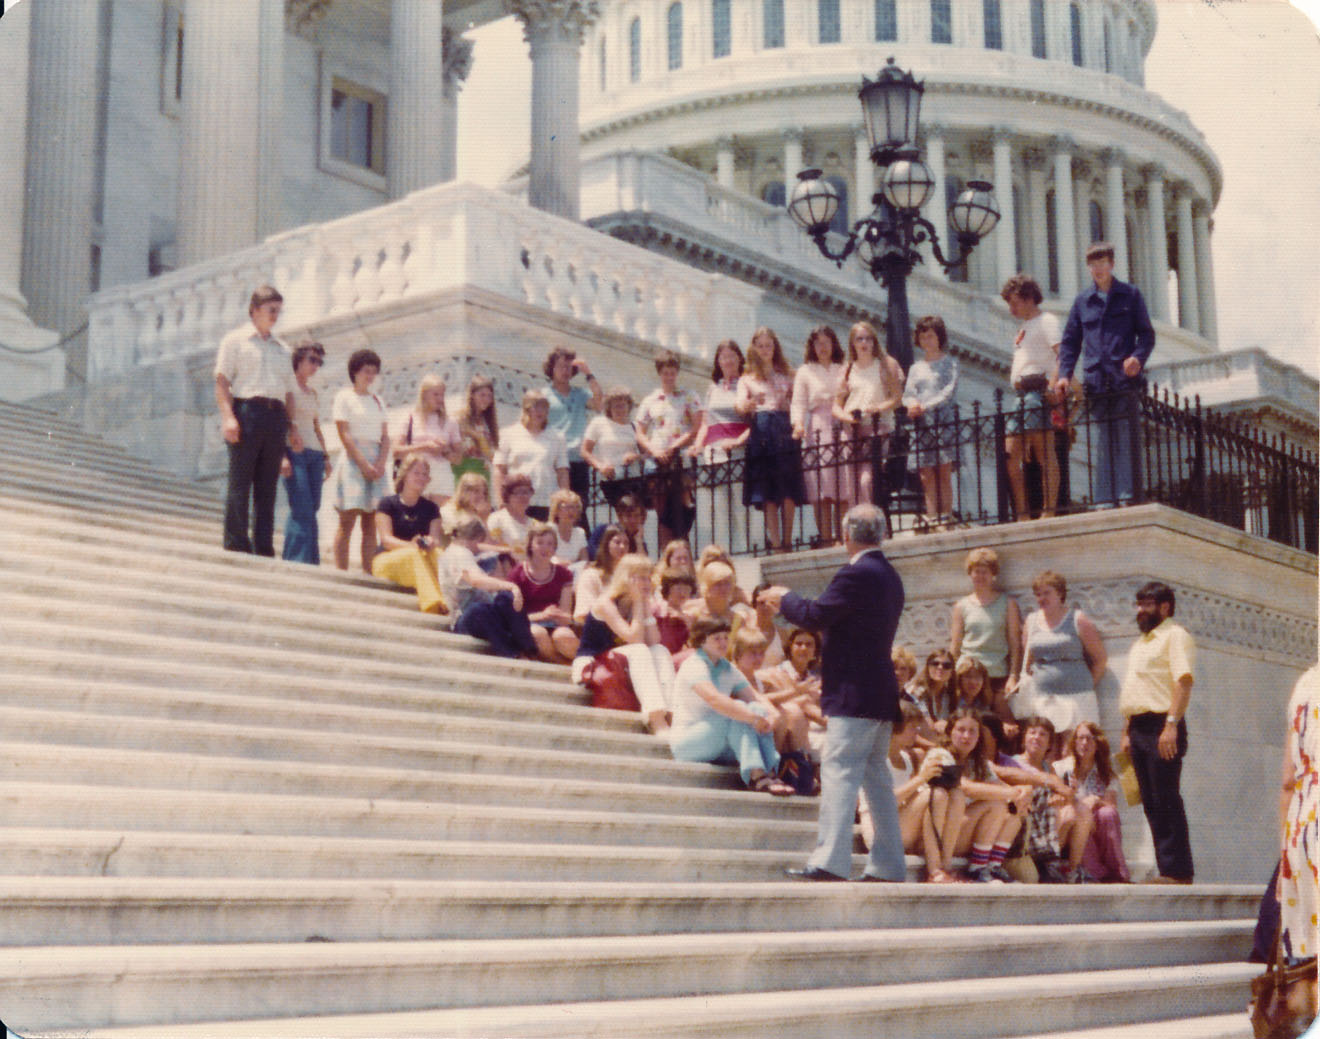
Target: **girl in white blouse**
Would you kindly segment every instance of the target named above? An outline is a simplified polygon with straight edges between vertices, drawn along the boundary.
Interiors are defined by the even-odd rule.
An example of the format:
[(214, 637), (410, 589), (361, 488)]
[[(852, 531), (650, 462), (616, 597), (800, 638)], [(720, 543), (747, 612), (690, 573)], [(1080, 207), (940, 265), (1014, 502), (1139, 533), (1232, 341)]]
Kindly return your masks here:
[(850, 464), (845, 471), (839, 509), (844, 513), (854, 502), (884, 504), (876, 501), (876, 469), (882, 469), (888, 452), (889, 438), (895, 427), (894, 412), (901, 402), (904, 380), (903, 372), (897, 361), (884, 350), (875, 328), (867, 322), (858, 322), (849, 330), (848, 345), (849, 358), (835, 402), (834, 416), (852, 435), (847, 453)]
[(803, 443), (803, 473), (806, 492), (813, 505), (818, 533), (814, 543), (821, 545), (840, 542), (842, 538), (840, 524), (842, 512), (835, 507), (841, 498), (839, 460), (838, 455), (842, 445), (839, 436), (840, 424), (834, 414), (834, 406), (844, 374), (843, 351), (833, 330), (827, 326), (820, 326), (809, 333), (806, 344), (804, 362), (795, 375), (790, 413), (793, 437)]

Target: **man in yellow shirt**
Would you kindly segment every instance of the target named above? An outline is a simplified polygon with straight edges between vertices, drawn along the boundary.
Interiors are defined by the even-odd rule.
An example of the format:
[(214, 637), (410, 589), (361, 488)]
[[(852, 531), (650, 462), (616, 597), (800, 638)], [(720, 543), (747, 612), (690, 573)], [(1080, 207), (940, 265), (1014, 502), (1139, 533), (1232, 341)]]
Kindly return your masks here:
[(1173, 590), (1160, 582), (1148, 582), (1136, 592), (1137, 624), (1142, 633), (1129, 652), (1127, 670), (1120, 696), (1120, 710), (1125, 719), (1121, 747), (1130, 757), (1137, 777), (1147, 821), (1151, 829), (1159, 875), (1155, 882), (1191, 884), (1194, 873), (1186, 812), (1180, 792), (1182, 761), (1188, 748), (1185, 718), (1194, 679), (1195, 644), (1187, 631), (1172, 620), (1176, 601)]

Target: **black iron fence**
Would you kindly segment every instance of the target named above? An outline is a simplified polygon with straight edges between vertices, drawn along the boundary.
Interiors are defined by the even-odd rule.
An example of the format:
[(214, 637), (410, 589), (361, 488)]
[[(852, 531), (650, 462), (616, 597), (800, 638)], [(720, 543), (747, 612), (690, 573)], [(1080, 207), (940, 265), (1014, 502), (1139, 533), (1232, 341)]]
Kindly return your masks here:
[[(1004, 395), (998, 390), (992, 407), (953, 408), (952, 417), (938, 423), (899, 415), (892, 432), (842, 430), (829, 440), (811, 439), (769, 460), (777, 474), (801, 471), (809, 500), (834, 495), (838, 509), (821, 508), (812, 500), (798, 502), (779, 542), (783, 551), (807, 549), (836, 541), (838, 513), (854, 502), (871, 501), (885, 509), (892, 534), (1000, 524), (1043, 515), (1080, 513), (1124, 505), (1156, 502), (1315, 554), (1318, 550), (1317, 522), (1320, 494), (1316, 456), (1234, 418), (1205, 411), (1200, 404), (1152, 388), (1147, 391), (1092, 395), (1064, 407), (1050, 404), (1004, 406)], [(773, 552), (762, 511), (747, 503), (766, 472), (766, 459), (750, 460), (743, 448), (683, 456), (663, 471), (636, 466), (603, 483), (593, 472), (586, 513), (592, 525), (612, 519), (611, 503), (622, 491), (631, 490), (696, 547), (715, 542), (737, 555)], [(948, 483), (941, 485), (939, 466), (949, 469)]]

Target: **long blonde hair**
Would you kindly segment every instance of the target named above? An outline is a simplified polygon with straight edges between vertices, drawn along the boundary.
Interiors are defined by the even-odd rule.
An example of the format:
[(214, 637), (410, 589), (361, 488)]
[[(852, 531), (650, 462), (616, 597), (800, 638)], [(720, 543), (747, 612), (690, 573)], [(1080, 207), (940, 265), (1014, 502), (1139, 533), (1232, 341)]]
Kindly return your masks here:
[[(460, 428), (464, 433), (473, 433), (485, 439), (492, 449), (499, 446), (499, 434), (494, 397), (494, 384), (490, 379), (480, 375), (473, 375), (467, 388), (464, 405), (460, 410), (458, 417)], [(473, 402), (474, 394), (481, 389), (489, 389), (492, 393), (492, 401), (489, 407), (478, 413), (475, 409)]]
[[(755, 331), (751, 337), (745, 363), (745, 371), (749, 371), (756, 377), (763, 380), (769, 380), (772, 374), (776, 372), (790, 377), (794, 372), (785, 357), (779, 339), (773, 330), (767, 326), (762, 326)], [(763, 336), (768, 336), (773, 345), (773, 353), (771, 361), (771, 371), (765, 371), (757, 350), (755, 348), (756, 341)]]
[(446, 383), (443, 377), (434, 373), (429, 373), (422, 378), (419, 383), (417, 401), (415, 407), (415, 415), (424, 418), (428, 413), (426, 409), (426, 398), (429, 391), (438, 387), (441, 391), (440, 404), (436, 412), (442, 422), (447, 418), (444, 394)]
[(618, 601), (631, 597), (631, 582), (640, 576), (645, 576), (649, 582), (654, 565), (647, 556), (636, 553), (631, 553), (622, 557), (615, 566), (609, 585), (604, 594), (607, 598)]
[(848, 360), (850, 365), (858, 360), (855, 343), (857, 335), (862, 332), (868, 332), (876, 344), (875, 357), (881, 361), (888, 356), (884, 342), (873, 325), (865, 321), (859, 321), (850, 327), (848, 335)]

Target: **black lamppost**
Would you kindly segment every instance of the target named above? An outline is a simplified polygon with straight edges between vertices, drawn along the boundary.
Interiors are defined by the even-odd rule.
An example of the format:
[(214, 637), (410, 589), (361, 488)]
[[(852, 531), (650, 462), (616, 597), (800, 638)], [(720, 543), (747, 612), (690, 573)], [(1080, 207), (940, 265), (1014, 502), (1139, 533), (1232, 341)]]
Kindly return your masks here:
[(935, 188), (934, 177), (916, 145), (923, 84), (896, 66), (892, 56), (874, 81), (864, 77), (859, 94), (873, 163), (880, 168), (880, 191), (872, 197), (873, 213), (856, 222), (838, 251), (828, 241), (829, 226), (839, 209), (839, 196), (817, 169), (801, 171), (787, 206), (791, 216), (813, 238), (822, 254), (840, 266), (855, 252), (863, 266), (888, 289), (887, 348), (906, 372), (913, 359), (906, 282), (914, 266), (923, 259), (916, 246), (929, 241), (935, 260), (946, 270), (963, 264), (976, 244), (996, 226), (1000, 215), (990, 182), (972, 180), (949, 208), (949, 224), (958, 243), (958, 256), (945, 258), (935, 226), (919, 214)]

